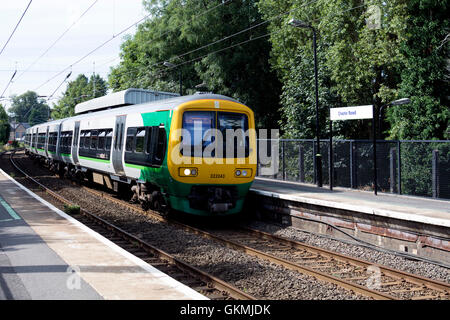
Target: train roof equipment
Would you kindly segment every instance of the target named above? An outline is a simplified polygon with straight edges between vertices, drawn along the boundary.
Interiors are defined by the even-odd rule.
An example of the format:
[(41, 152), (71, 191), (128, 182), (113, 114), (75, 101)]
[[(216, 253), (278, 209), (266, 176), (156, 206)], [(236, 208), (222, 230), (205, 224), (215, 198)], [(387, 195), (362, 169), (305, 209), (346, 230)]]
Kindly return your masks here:
[(91, 112), (126, 106), (139, 104), (172, 98), (180, 96), (179, 94), (159, 91), (131, 88), (130, 88), (125, 90), (117, 92), (80, 103), (75, 106), (75, 114), (83, 114)]

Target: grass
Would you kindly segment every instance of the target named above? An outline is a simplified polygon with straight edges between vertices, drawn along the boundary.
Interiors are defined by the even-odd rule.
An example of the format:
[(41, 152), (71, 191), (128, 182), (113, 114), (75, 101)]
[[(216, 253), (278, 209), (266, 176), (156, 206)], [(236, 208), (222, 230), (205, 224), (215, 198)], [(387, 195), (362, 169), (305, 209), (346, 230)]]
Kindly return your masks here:
[(64, 205), (64, 212), (70, 215), (77, 214), (81, 213), (80, 212), (80, 206), (76, 205)]

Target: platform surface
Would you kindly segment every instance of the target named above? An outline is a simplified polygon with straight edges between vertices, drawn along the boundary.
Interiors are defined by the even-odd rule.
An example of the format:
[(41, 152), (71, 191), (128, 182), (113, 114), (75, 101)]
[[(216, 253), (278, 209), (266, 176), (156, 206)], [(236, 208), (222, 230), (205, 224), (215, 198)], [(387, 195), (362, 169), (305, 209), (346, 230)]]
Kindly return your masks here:
[(14, 182), (0, 169), (0, 299), (136, 299), (167, 300), (172, 299), (185, 300), (206, 298), (192, 289), (175, 280), (114, 244)]
[(430, 199), (425, 198), (382, 193), (376, 195), (372, 192), (347, 189), (343, 188), (335, 188), (331, 191), (327, 187), (319, 188), (315, 186), (300, 183), (283, 181), (263, 178), (256, 178), (251, 188), (251, 192), (266, 196), (275, 197), (282, 199), (305, 203), (325, 206), (339, 209), (348, 210), (387, 217), (424, 223), (446, 227), (450, 227), (450, 201)]

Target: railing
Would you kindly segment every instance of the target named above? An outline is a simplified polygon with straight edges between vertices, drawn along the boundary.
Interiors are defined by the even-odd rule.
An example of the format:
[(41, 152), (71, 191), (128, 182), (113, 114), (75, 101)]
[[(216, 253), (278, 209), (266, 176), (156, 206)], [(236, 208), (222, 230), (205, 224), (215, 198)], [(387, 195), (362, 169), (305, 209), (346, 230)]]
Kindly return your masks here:
[[(385, 141), (377, 140), (377, 159), (378, 191), (385, 192), (450, 199), (450, 140), (391, 140)], [(323, 183), (329, 186), (331, 169), (333, 169), (333, 186), (337, 186), (365, 190), (373, 190), (374, 186), (373, 161), (373, 145), (371, 140), (334, 140), (332, 147), (332, 158), (330, 158), (330, 140), (321, 140), (320, 146), (323, 162)], [(268, 140), (258, 139), (259, 147), (263, 142), (275, 148), (278, 141), (278, 156), (279, 170), (269, 175), (261, 175), (261, 169), (273, 163), (263, 163), (259, 156), (258, 169), (258, 176), (289, 181), (295, 181), (314, 184), (316, 171), (314, 157), (317, 152), (317, 145), (314, 139), (290, 139)]]

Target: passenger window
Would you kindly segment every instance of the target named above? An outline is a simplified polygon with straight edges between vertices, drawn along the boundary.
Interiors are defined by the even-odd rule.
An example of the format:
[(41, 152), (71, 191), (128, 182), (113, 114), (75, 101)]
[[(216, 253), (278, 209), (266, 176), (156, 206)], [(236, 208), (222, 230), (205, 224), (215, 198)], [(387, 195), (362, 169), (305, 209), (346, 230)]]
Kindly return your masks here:
[(105, 130), (100, 130), (98, 136), (98, 150), (103, 150), (105, 147), (105, 137), (106, 133)]
[(112, 129), (108, 129), (110, 130), (107, 130), (106, 134), (105, 149), (108, 151), (110, 151), (112, 142)]
[(147, 135), (148, 135), (146, 148), (146, 152), (147, 154), (151, 154), (152, 150), (152, 127), (148, 127), (147, 130), (148, 131)]
[(92, 130), (91, 135), (91, 139), (90, 148), (93, 149), (97, 149), (97, 143), (98, 135), (98, 131), (96, 130)]
[(165, 153), (166, 143), (166, 132), (164, 128), (159, 128), (158, 135), (158, 139), (156, 148), (156, 152), (154, 158), (153, 164), (160, 165), (162, 164)]
[(85, 135), (85, 142), (84, 147), (85, 149), (89, 149), (91, 137), (91, 132), (89, 131), (87, 131)]
[(79, 147), (82, 148), (84, 148), (85, 136), (85, 131), (83, 131), (85, 130), (81, 131), (80, 138), (80, 143)]
[(127, 152), (132, 152), (133, 148), (134, 137), (136, 133), (136, 128), (128, 128), (127, 131), (126, 145), (125, 150)]
[(145, 128), (140, 128), (137, 130), (136, 139), (136, 146), (135, 151), (138, 153), (140, 153), (144, 152), (145, 134)]

